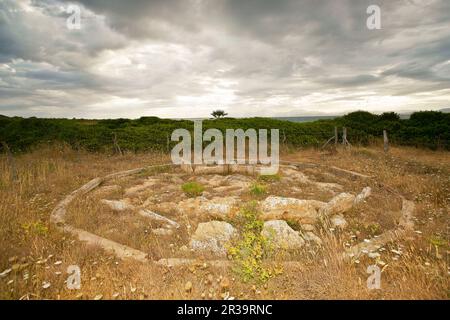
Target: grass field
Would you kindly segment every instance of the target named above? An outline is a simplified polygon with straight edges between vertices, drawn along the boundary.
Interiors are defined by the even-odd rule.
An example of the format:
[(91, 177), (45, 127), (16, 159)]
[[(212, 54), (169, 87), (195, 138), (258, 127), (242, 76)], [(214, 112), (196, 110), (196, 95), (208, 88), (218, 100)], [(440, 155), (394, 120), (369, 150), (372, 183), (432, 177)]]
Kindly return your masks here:
[[(169, 162), (168, 155), (156, 153), (128, 154), (117, 156), (79, 151), (63, 146), (46, 147), (15, 157), (17, 180), (13, 181), (7, 157), (0, 155), (0, 272), (12, 269), (0, 279), (0, 299), (222, 299), (225, 291), (237, 299), (446, 299), (450, 297), (448, 256), (449, 250), (450, 166), (450, 153), (442, 151), (433, 151), (404, 147), (393, 147), (386, 156), (380, 147), (341, 149), (335, 154), (325, 154), (314, 149), (291, 151), (281, 155), (282, 160), (305, 161), (335, 166), (374, 176), (375, 182), (388, 186), (416, 204), (415, 232), (388, 246), (384, 257), (380, 290), (368, 290), (366, 285), (368, 260), (363, 258), (357, 263), (343, 262), (339, 257), (342, 251), (343, 241), (338, 233), (325, 234), (323, 250), (305, 255), (299, 263), (286, 266), (266, 282), (244, 282), (230, 268), (214, 268), (206, 263), (171, 268), (130, 261), (122, 261), (98, 248), (91, 247), (60, 232), (49, 221), (50, 213), (59, 200), (93, 178), (122, 170)], [(66, 268), (70, 265), (81, 266), (81, 290), (68, 290), (64, 282), (67, 278)], [(360, 225), (356, 231), (364, 234), (369, 226)], [(89, 215), (80, 208), (79, 215)], [(367, 214), (363, 211), (354, 214)]]

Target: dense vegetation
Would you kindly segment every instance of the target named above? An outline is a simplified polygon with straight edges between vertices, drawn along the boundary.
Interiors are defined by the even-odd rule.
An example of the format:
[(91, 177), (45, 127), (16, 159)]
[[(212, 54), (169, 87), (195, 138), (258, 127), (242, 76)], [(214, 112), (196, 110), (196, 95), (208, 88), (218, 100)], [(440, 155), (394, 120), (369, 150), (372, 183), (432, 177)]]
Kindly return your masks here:
[[(378, 141), (382, 136), (383, 129), (388, 130), (390, 141), (395, 144), (431, 148), (450, 149), (450, 114), (446, 113), (429, 111), (413, 113), (409, 119), (401, 119), (396, 113), (386, 113), (379, 115), (359, 111), (331, 120), (321, 120), (304, 123), (298, 123), (268, 118), (249, 118), (243, 119), (223, 118), (203, 121), (203, 130), (210, 128), (216, 128), (224, 132), (228, 128), (236, 129), (241, 128), (267, 129), (276, 128), (280, 130), (280, 142), (284, 145), (295, 147), (320, 146), (333, 135), (334, 126), (347, 127), (348, 133), (348, 140), (353, 144), (360, 144), (365, 145)], [(43, 143), (64, 142), (75, 148), (84, 148), (91, 151), (111, 151), (114, 147), (112, 137), (116, 136), (121, 149), (135, 152), (152, 150), (167, 151), (176, 143), (170, 141), (171, 132), (178, 128), (183, 128), (193, 131), (193, 122), (189, 120), (178, 120), (160, 119), (156, 117), (143, 117), (135, 120), (127, 119), (97, 120), (63, 119), (50, 119), (11, 117), (0, 116), (0, 142), (6, 142), (12, 151), (19, 152), (28, 150), (32, 147)]]

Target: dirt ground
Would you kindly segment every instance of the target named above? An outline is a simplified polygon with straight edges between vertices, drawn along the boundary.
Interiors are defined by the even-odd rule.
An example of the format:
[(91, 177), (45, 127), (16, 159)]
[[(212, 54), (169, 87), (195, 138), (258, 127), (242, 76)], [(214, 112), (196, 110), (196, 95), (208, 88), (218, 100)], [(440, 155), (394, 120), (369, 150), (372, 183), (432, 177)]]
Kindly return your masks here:
[[(17, 180), (13, 180), (6, 156), (0, 156), (0, 299), (220, 299), (232, 297), (236, 299), (449, 299), (448, 236), (450, 199), (450, 156), (448, 152), (423, 150), (412, 148), (392, 148), (387, 156), (379, 147), (342, 149), (331, 155), (311, 149), (282, 153), (282, 159), (337, 167), (372, 176), (370, 181), (349, 180), (335, 175), (324, 169), (305, 169), (304, 174), (316, 181), (341, 184), (344, 190), (355, 194), (368, 185), (374, 190), (368, 200), (345, 214), (348, 225), (345, 231), (319, 232), (324, 245), (304, 250), (295, 256), (296, 263), (285, 264), (266, 281), (243, 281), (232, 267), (214, 267), (206, 260), (200, 259), (191, 265), (170, 267), (119, 259), (97, 247), (89, 246), (59, 231), (49, 221), (50, 213), (59, 200), (93, 178), (128, 169), (170, 162), (169, 156), (161, 154), (127, 154), (123, 156), (112, 156), (76, 151), (60, 146), (44, 148), (16, 157)], [(157, 236), (148, 231), (153, 227), (142, 217), (118, 214), (100, 204), (99, 199), (122, 199), (129, 188), (143, 183), (155, 173), (110, 182), (120, 188), (112, 188), (105, 194), (93, 193), (75, 200), (70, 206), (68, 216), (70, 222), (89, 231), (145, 251), (154, 259), (177, 255), (177, 248), (186, 243), (191, 231), (182, 227), (179, 233), (167, 238)], [(341, 260), (342, 252), (346, 247), (395, 227), (401, 205), (397, 193), (415, 202), (415, 228), (407, 236), (389, 244), (376, 260), (366, 257), (350, 262)], [(281, 180), (264, 183), (268, 194), (305, 199), (329, 200), (334, 192)], [(181, 189), (183, 182), (199, 179), (192, 176), (179, 174), (175, 180), (171, 178), (153, 188), (159, 192), (132, 197), (135, 205), (142, 205), (151, 197), (161, 202), (182, 201), (185, 196)], [(68, 265), (78, 265), (81, 271), (81, 290), (69, 290), (65, 284)], [(368, 277), (367, 266), (377, 264), (381, 269), (381, 290), (368, 290), (366, 282)], [(248, 201), (256, 196), (242, 189), (240, 197)], [(232, 195), (234, 189), (222, 189), (221, 196)], [(217, 196), (213, 188), (205, 189), (209, 197)], [(193, 231), (199, 221), (194, 219), (182, 224), (190, 223)], [(176, 219), (176, 213), (169, 210), (165, 214)], [(174, 172), (157, 172), (161, 177)]]

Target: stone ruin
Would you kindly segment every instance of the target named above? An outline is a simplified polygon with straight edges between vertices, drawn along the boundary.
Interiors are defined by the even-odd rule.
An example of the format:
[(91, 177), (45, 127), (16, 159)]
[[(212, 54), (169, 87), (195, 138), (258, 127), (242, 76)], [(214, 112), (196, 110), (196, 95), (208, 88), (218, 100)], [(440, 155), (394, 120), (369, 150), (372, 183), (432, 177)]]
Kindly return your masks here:
[[(249, 188), (260, 180), (259, 173), (261, 168), (257, 165), (235, 165), (181, 166), (169, 165), (155, 166), (122, 172), (94, 179), (62, 200), (54, 210), (50, 219), (62, 230), (77, 236), (80, 240), (100, 246), (122, 258), (131, 258), (141, 261), (152, 261), (164, 265), (174, 265), (190, 263), (198, 257), (207, 258), (212, 265), (226, 263), (227, 246), (240, 232), (230, 222), (249, 199)], [(298, 163), (282, 163), (278, 176), (270, 184), (272, 191), (256, 199), (261, 213), (260, 217), (264, 222), (262, 233), (278, 250), (295, 251), (306, 247), (323, 245), (322, 230), (344, 230), (348, 224), (345, 213), (363, 204), (372, 196), (373, 190), (368, 185), (372, 178), (355, 172), (333, 167), (325, 168), (321, 165)], [(174, 238), (178, 239), (178, 245), (161, 258), (153, 259), (144, 251), (124, 244), (73, 225), (68, 218), (70, 203), (88, 196), (100, 205), (99, 210), (108, 210), (131, 219), (137, 217), (149, 221), (151, 234), (167, 244)], [(355, 259), (364, 254), (372, 254), (387, 242), (392, 241), (413, 228), (412, 217), (415, 204), (399, 196), (401, 200), (400, 218), (398, 224), (375, 238), (354, 245), (343, 252), (343, 259)], [(181, 184), (193, 180), (205, 186), (205, 190), (199, 196), (187, 197), (181, 189)], [(134, 222), (139, 226), (143, 222)], [(345, 190), (350, 185), (352, 190)]]

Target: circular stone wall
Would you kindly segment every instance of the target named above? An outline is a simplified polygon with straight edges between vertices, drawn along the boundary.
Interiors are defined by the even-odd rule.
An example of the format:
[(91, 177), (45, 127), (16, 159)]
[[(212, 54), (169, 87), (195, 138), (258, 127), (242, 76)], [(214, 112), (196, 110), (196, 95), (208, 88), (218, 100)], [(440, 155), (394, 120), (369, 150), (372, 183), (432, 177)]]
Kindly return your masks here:
[(242, 230), (238, 222), (243, 208), (251, 202), (257, 209), (258, 218), (264, 222), (262, 234), (276, 250), (285, 252), (284, 259), (298, 260), (305, 251), (318, 250), (324, 245), (322, 239), (328, 233), (339, 234), (345, 248), (345, 257), (356, 258), (361, 254), (373, 254), (385, 243), (411, 227), (413, 204), (397, 194), (378, 184), (371, 178), (354, 172), (311, 164), (288, 163), (281, 165), (278, 174), (264, 177), (259, 174), (261, 167), (248, 165), (178, 166), (173, 165), (157, 166), (123, 172), (93, 180), (64, 199), (54, 210), (51, 219), (65, 231), (75, 234), (82, 240), (99, 245), (123, 257), (131, 257), (142, 261), (181, 262), (199, 258), (213, 260), (226, 259), (228, 245), (241, 236)]

